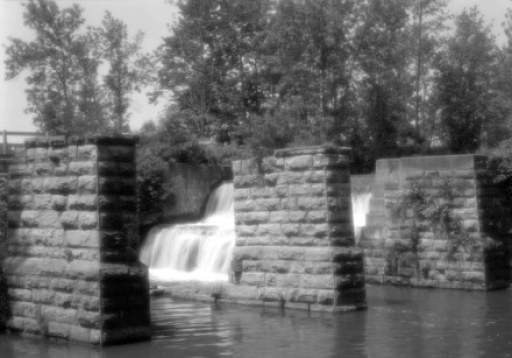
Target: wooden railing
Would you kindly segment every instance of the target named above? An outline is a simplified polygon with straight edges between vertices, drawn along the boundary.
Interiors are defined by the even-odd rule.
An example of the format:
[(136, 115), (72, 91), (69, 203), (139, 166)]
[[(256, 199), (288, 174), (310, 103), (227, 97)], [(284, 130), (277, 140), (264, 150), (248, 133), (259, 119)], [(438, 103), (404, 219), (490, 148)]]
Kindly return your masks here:
[(8, 136), (18, 136), (31, 137), (44, 135), (44, 134), (36, 132), (11, 131), (2, 130), (2, 134), (3, 140), (0, 154), (5, 155), (12, 154), (16, 153), (17, 149), (22, 148), (24, 145), (21, 143), (8, 143)]

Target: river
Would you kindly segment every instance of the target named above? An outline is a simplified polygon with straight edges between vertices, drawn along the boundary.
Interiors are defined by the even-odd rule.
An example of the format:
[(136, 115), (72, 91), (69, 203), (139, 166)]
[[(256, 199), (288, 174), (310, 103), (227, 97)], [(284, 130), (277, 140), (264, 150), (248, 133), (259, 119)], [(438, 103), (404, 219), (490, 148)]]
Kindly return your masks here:
[(178, 301), (164, 297), (152, 298), (153, 340), (148, 342), (101, 348), (34, 338), (23, 338), (8, 334), (0, 335), (0, 357), (96, 358), (169, 357), (250, 357), (258, 358), (273, 357), (393, 357), (512, 357), (512, 290), (493, 292), (473, 292), (368, 286), (368, 310), (335, 315), (325, 313), (310, 315), (306, 312), (290, 310), (282, 312), (276, 309)]

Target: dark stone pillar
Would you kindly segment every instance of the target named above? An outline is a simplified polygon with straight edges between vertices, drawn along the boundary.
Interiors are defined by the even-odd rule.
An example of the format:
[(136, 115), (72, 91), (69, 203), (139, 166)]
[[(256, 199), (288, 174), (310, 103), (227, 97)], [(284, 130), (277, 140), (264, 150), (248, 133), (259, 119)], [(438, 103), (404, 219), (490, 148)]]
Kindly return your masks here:
[(138, 217), (136, 201), (135, 162), (136, 139), (131, 137), (114, 138), (95, 137), (93, 138), (65, 140), (53, 138), (27, 141), (24, 160), (10, 166), (7, 253), (3, 266), (8, 285), (10, 317), (6, 326), (12, 330), (103, 345), (150, 338), (148, 277), (146, 267), (138, 263), (135, 247), (138, 243)]

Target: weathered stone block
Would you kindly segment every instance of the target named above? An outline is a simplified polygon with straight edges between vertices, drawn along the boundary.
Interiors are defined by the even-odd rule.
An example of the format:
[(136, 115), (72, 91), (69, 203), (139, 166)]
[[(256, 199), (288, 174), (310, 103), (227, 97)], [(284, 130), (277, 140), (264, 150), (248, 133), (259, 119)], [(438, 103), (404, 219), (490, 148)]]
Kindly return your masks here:
[(78, 217), (79, 227), (84, 230), (86, 230), (97, 229), (99, 224), (99, 220), (97, 212), (81, 211), (79, 212), (78, 213)]
[(48, 160), (48, 148), (44, 148), (40, 147), (38, 148), (28, 148), (26, 151), (26, 159), (29, 163), (34, 161), (39, 162)]
[(95, 230), (83, 231), (85, 230), (66, 230), (64, 235), (67, 246), (72, 247), (78, 247), (99, 248), (100, 246), (100, 236), (99, 231)]
[(233, 181), (235, 188), (248, 188), (257, 187), (262, 181), (262, 177), (258, 175), (250, 174), (252, 175), (247, 175), (235, 176)]
[(8, 209), (11, 210), (15, 211), (19, 211), (24, 208), (28, 209), (32, 208), (33, 196), (29, 194), (24, 194), (26, 195), (9, 195), (7, 199)]
[(288, 215), (288, 218), (289, 222), (293, 223), (297, 223), (304, 222), (306, 217), (307, 213), (306, 211), (292, 210), (294, 211), (289, 210), (287, 211)]
[(32, 227), (37, 228), (60, 228), (59, 212), (51, 210), (38, 210), (40, 211), (32, 210), (26, 210), (21, 212), (20, 221), (20, 226), (30, 228)]
[[(74, 325), (72, 325), (69, 332), (69, 338), (72, 340), (80, 342), (90, 342), (91, 340), (91, 329)], [(100, 342), (94, 342), (93, 343), (97, 344)]]
[(9, 319), (6, 323), (6, 327), (14, 331), (23, 331), (29, 333), (37, 334), (40, 332), (40, 328), (39, 324), (37, 320), (33, 318), (22, 317), (18, 317), (14, 316)]
[(279, 174), (279, 175), (276, 182), (276, 185), (280, 186), (285, 185), (293, 185), (306, 183), (307, 181), (308, 176), (301, 172), (283, 172)]
[(312, 275), (308, 274), (304, 274), (300, 276), (300, 283), (301, 287), (304, 287), (318, 289), (333, 289), (334, 291), (336, 277), (331, 274), (316, 274)]
[(131, 163), (112, 161), (99, 161), (97, 165), (98, 174), (101, 176), (125, 176), (132, 177), (135, 173), (135, 166)]
[(124, 145), (115, 145), (103, 146), (103, 145), (98, 147), (98, 161), (127, 162), (133, 162), (135, 158), (135, 147), (132, 145), (122, 146)]
[(71, 175), (79, 176), (94, 175), (97, 173), (96, 167), (96, 163), (93, 161), (73, 161), (69, 163), (68, 168), (68, 174)]
[(51, 163), (47, 162), (43, 162), (41, 163), (35, 163), (32, 167), (32, 169), (35, 175), (44, 175), (49, 176), (47, 175), (52, 175), (54, 171), (54, 167)]
[(12, 288), (8, 289), (8, 297), (13, 300), (18, 301), (27, 301), (27, 302), (31, 301), (32, 297), (32, 291), (28, 289), (20, 288)]
[(78, 220), (79, 215), (79, 211), (66, 211), (62, 213), (60, 217), (60, 221), (62, 228), (67, 229), (77, 229), (81, 226)]
[(350, 159), (348, 155), (344, 154), (337, 154), (335, 155), (314, 155), (313, 160), (313, 168), (318, 169), (344, 169), (350, 166)]
[(240, 280), (240, 283), (243, 284), (254, 286), (260, 286), (264, 285), (265, 281), (265, 275), (264, 273), (252, 272), (244, 272)]
[(75, 260), (65, 266), (65, 277), (71, 279), (76, 279), (88, 281), (88, 280), (93, 281), (98, 280), (100, 272), (100, 263), (83, 260)]
[(96, 210), (98, 207), (98, 196), (93, 194), (83, 194), (81, 195), (69, 195), (67, 202), (67, 206), (68, 210)]
[(44, 192), (48, 193), (57, 194), (68, 194), (74, 192), (76, 192), (79, 181), (74, 177), (47, 177), (44, 181), (43, 188)]
[(297, 199), (297, 203), (298, 209), (303, 210), (317, 210), (326, 209), (326, 199), (322, 197), (301, 197)]
[(256, 207), (255, 207), (254, 211), (274, 211), (279, 209), (280, 207), (280, 199), (278, 198), (269, 198), (267, 199), (256, 199), (255, 202)]
[(92, 194), (97, 193), (98, 180), (97, 176), (93, 175), (83, 175), (79, 177), (78, 178), (78, 192), (82, 194), (86, 194), (90, 193)]
[(309, 304), (316, 303), (318, 299), (318, 291), (313, 289), (302, 289), (295, 291), (293, 296), (290, 297), (290, 301), (293, 302), (299, 302)]
[(269, 219), (268, 221), (271, 222), (280, 223), (284, 223), (288, 222), (288, 213), (285, 211), (275, 211), (270, 214)]
[(242, 224), (248, 225), (255, 224), (264, 223), (268, 222), (270, 213), (266, 211), (251, 211), (253, 212), (238, 213), (236, 214), (235, 219), (236, 222)]
[(13, 302), (13, 303), (10, 308), (11, 312), (12, 315), (17, 316), (33, 318), (36, 318), (36, 304), (35, 304), (31, 302)]
[(100, 194), (121, 195), (135, 195), (135, 182), (134, 178), (116, 177), (101, 177), (100, 176), (98, 186), (99, 184), (98, 191)]
[(96, 145), (90, 144), (88, 145), (80, 145), (76, 147), (76, 157), (75, 155), (76, 160), (83, 161), (89, 161), (96, 162), (98, 157), (98, 149)]
[(312, 168), (313, 162), (313, 157), (310, 155), (305, 154), (307, 155), (301, 155), (289, 157), (284, 159), (285, 169), (287, 170), (291, 170), (304, 171)]
[(251, 188), (238, 188), (234, 190), (234, 192), (235, 204), (238, 205), (240, 200), (250, 198), (252, 194), (251, 193)]
[(284, 226), (277, 224), (259, 224), (256, 233), (261, 236), (273, 236), (271, 235), (279, 236), (281, 233), (281, 228)]
[(313, 236), (313, 237), (322, 238), (327, 236), (331, 229), (331, 227), (326, 223), (323, 223), (319, 224), (301, 224), (299, 230), (300, 234), (308, 237)]
[(9, 176), (11, 179), (14, 178), (24, 177), (32, 174), (33, 169), (33, 165), (24, 163), (14, 163), (9, 165)]

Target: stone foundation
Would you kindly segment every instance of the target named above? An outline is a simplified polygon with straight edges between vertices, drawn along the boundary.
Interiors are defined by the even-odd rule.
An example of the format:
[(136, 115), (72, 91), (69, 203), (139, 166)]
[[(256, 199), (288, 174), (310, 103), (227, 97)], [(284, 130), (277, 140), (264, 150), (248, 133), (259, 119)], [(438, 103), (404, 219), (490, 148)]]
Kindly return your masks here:
[(334, 147), (307, 147), (276, 151), (274, 156), (264, 158), (259, 164), (256, 160), (233, 161), (236, 231), (237, 235), (233, 266), (233, 281), (239, 283), (228, 296), (242, 300), (272, 302), (288, 307), (324, 310), (349, 310), (365, 307), (365, 295), (362, 252), (355, 247), (351, 218), (349, 149)]
[(3, 267), (8, 287), (10, 317), (6, 325), (12, 331), (100, 344), (109, 344), (150, 338), (148, 277), (146, 267), (139, 264), (137, 258), (138, 234), (135, 174), (135, 138), (99, 138), (81, 140), (44, 139), (26, 142), (25, 158), (9, 168), (8, 232)]
[[(7, 174), (3, 172), (0, 172), (0, 263), (5, 255), (6, 245), (7, 215), (7, 192), (8, 188), (7, 183)], [(1, 265), (0, 266), (0, 331), (5, 330), (5, 324), (9, 315), (9, 308), (7, 292), (7, 287), (5, 277)]]
[(509, 234), (502, 224), (507, 220), (500, 205), (500, 193), (488, 168), (487, 158), (474, 155), (451, 155), (447, 156), (417, 157), (377, 160), (376, 173), (367, 225), (364, 231), (359, 245), (364, 248), (366, 277), (368, 282), (430, 287), (469, 289), (494, 289), (507, 287), (509, 281), (507, 242)]

